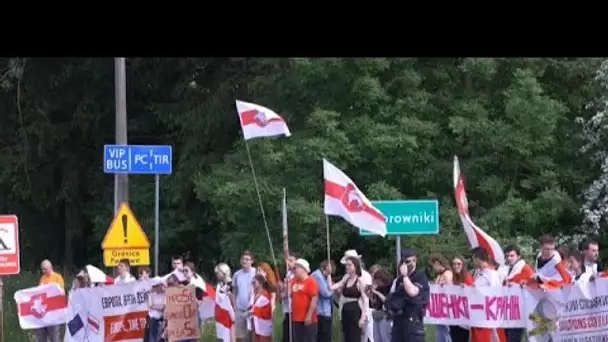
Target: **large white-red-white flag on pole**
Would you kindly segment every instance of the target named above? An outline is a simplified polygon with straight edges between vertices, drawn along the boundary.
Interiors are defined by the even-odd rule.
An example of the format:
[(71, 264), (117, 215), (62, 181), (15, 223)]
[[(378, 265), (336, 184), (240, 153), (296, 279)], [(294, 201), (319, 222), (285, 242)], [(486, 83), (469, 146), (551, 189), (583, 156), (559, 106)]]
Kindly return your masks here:
[(385, 216), (376, 208), (372, 204), (349, 177), (336, 167), (323, 158), (323, 163), (325, 191), (324, 214), (329, 215), (340, 216), (354, 226), (378, 235), (385, 236), (387, 232)]
[(463, 227), (468, 238), (470, 245), (474, 248), (480, 246), (487, 250), (488, 254), (500, 265), (504, 265), (505, 259), (503, 251), (499, 243), (485, 232), (474, 224), (469, 214), (467, 197), (463, 177), (459, 165), (458, 159), (455, 155), (454, 159), (453, 178), (456, 202)]
[(244, 140), (247, 140), (260, 137), (266, 137), (282, 135), (289, 137), (291, 134), (283, 118), (272, 110), (263, 106), (238, 100), (236, 100), (236, 106), (244, 136)]
[(58, 285), (54, 283), (16, 291), (14, 296), (17, 306), (19, 322), (22, 329), (34, 329), (65, 324), (67, 321), (67, 302), (64, 290)]

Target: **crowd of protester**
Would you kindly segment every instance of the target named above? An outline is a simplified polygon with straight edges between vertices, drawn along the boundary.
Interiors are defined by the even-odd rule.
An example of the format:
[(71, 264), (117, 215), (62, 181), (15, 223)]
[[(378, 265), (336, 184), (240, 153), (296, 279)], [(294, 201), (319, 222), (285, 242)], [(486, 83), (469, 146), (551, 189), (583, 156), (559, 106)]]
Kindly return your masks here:
[[(244, 251), (240, 258), (240, 268), (233, 274), (226, 262), (215, 265), (216, 292), (228, 295), (235, 312), (235, 322), (232, 337), (235, 342), (269, 342), (273, 339), (275, 305), (280, 304), (283, 312), (282, 331), (282, 342), (333, 342), (333, 315), (338, 315), (340, 336), (342, 342), (387, 342), (424, 341), (423, 317), (429, 294), (429, 283), (465, 286), (496, 286), (516, 284), (552, 288), (579, 281), (593, 281), (595, 277), (608, 276), (598, 268), (599, 245), (596, 241), (586, 240), (577, 248), (565, 246), (556, 247), (554, 239), (549, 235), (539, 238), (540, 251), (532, 266), (524, 262), (517, 246), (507, 246), (504, 250), (506, 265), (499, 268), (486, 249), (478, 247), (472, 250), (473, 274), (467, 270), (468, 260), (463, 256), (455, 256), (450, 261), (440, 253), (434, 253), (427, 257), (435, 279), (430, 283), (424, 269), (417, 266), (418, 259), (414, 250), (404, 249), (395, 278), (387, 267), (373, 265), (366, 271), (361, 255), (355, 250), (347, 250), (340, 262), (344, 268), (344, 275), (335, 277), (336, 268), (332, 261), (324, 260), (315, 271), (307, 261), (292, 253), (285, 261), (287, 271), (283, 276), (267, 263), (257, 263), (252, 252)], [(173, 271), (164, 277), (152, 277), (149, 267), (138, 267), (137, 278), (132, 275), (128, 260), (121, 260), (116, 269), (116, 278), (109, 278), (98, 269), (89, 265), (74, 278), (72, 289), (125, 283), (151, 279), (152, 288), (148, 297), (149, 312), (144, 341), (152, 342), (165, 341), (165, 287), (191, 284), (195, 286), (197, 299), (202, 300), (205, 283), (196, 270), (194, 263), (176, 255), (171, 260)], [(460, 326), (436, 326), (436, 342), (476, 342), (497, 341), (520, 342), (524, 334), (524, 329), (491, 329)], [(39, 284), (57, 283), (64, 288), (64, 279), (54, 271), (50, 261), (44, 260), (41, 264), (42, 277)], [(37, 340), (59, 342), (59, 326), (38, 329)]]

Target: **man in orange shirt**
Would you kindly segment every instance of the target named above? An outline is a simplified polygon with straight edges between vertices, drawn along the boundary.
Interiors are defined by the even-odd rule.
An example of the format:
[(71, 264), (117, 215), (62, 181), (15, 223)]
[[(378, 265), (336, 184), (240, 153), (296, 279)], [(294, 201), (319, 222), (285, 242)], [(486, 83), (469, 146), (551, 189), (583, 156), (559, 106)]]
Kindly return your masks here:
[[(63, 277), (59, 274), (53, 271), (53, 267), (50, 261), (45, 259), (41, 264), (41, 269), (42, 275), (40, 279), (39, 285), (43, 285), (50, 284), (54, 283), (59, 285), (64, 290), (64, 281)], [(43, 328), (37, 329), (37, 342), (46, 342), (49, 340), (52, 342), (60, 342), (60, 332), (59, 325), (55, 326), (51, 326)]]
[(291, 280), (289, 288), (291, 300), (291, 317), (293, 324), (293, 342), (315, 342), (317, 337), (317, 324), (318, 320), (317, 313), (317, 303), (319, 291), (317, 284), (313, 277), (309, 276), (310, 270), (309, 263), (303, 259), (299, 259), (295, 261), (294, 270), (294, 278)]

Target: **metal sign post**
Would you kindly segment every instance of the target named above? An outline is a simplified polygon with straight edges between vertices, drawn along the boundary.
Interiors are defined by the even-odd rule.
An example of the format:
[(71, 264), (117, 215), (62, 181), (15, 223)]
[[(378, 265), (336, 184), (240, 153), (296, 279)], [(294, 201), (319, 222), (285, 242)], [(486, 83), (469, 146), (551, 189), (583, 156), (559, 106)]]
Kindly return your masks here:
[(160, 231), (159, 227), (160, 195), (160, 174), (172, 174), (172, 146), (160, 145), (141, 146), (139, 145), (104, 145), (104, 172), (112, 174), (155, 174), (155, 224), (154, 229), (155, 233), (154, 240), (154, 273), (158, 277), (159, 255), (160, 251), (159, 242)]

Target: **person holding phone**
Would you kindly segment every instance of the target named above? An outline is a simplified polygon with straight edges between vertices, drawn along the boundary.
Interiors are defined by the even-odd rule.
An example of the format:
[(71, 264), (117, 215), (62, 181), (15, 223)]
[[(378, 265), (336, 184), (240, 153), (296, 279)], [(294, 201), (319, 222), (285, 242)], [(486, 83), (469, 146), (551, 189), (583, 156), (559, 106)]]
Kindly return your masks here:
[(401, 252), (402, 258), (398, 266), (398, 274), (396, 279), (393, 283), (389, 297), (386, 302), (387, 309), (393, 320), (393, 325), (391, 334), (392, 338), (392, 342), (425, 342), (425, 334), (423, 322), (425, 306), (429, 303), (430, 292), (429, 281), (424, 271), (416, 269), (417, 259), (414, 249), (406, 248)]

